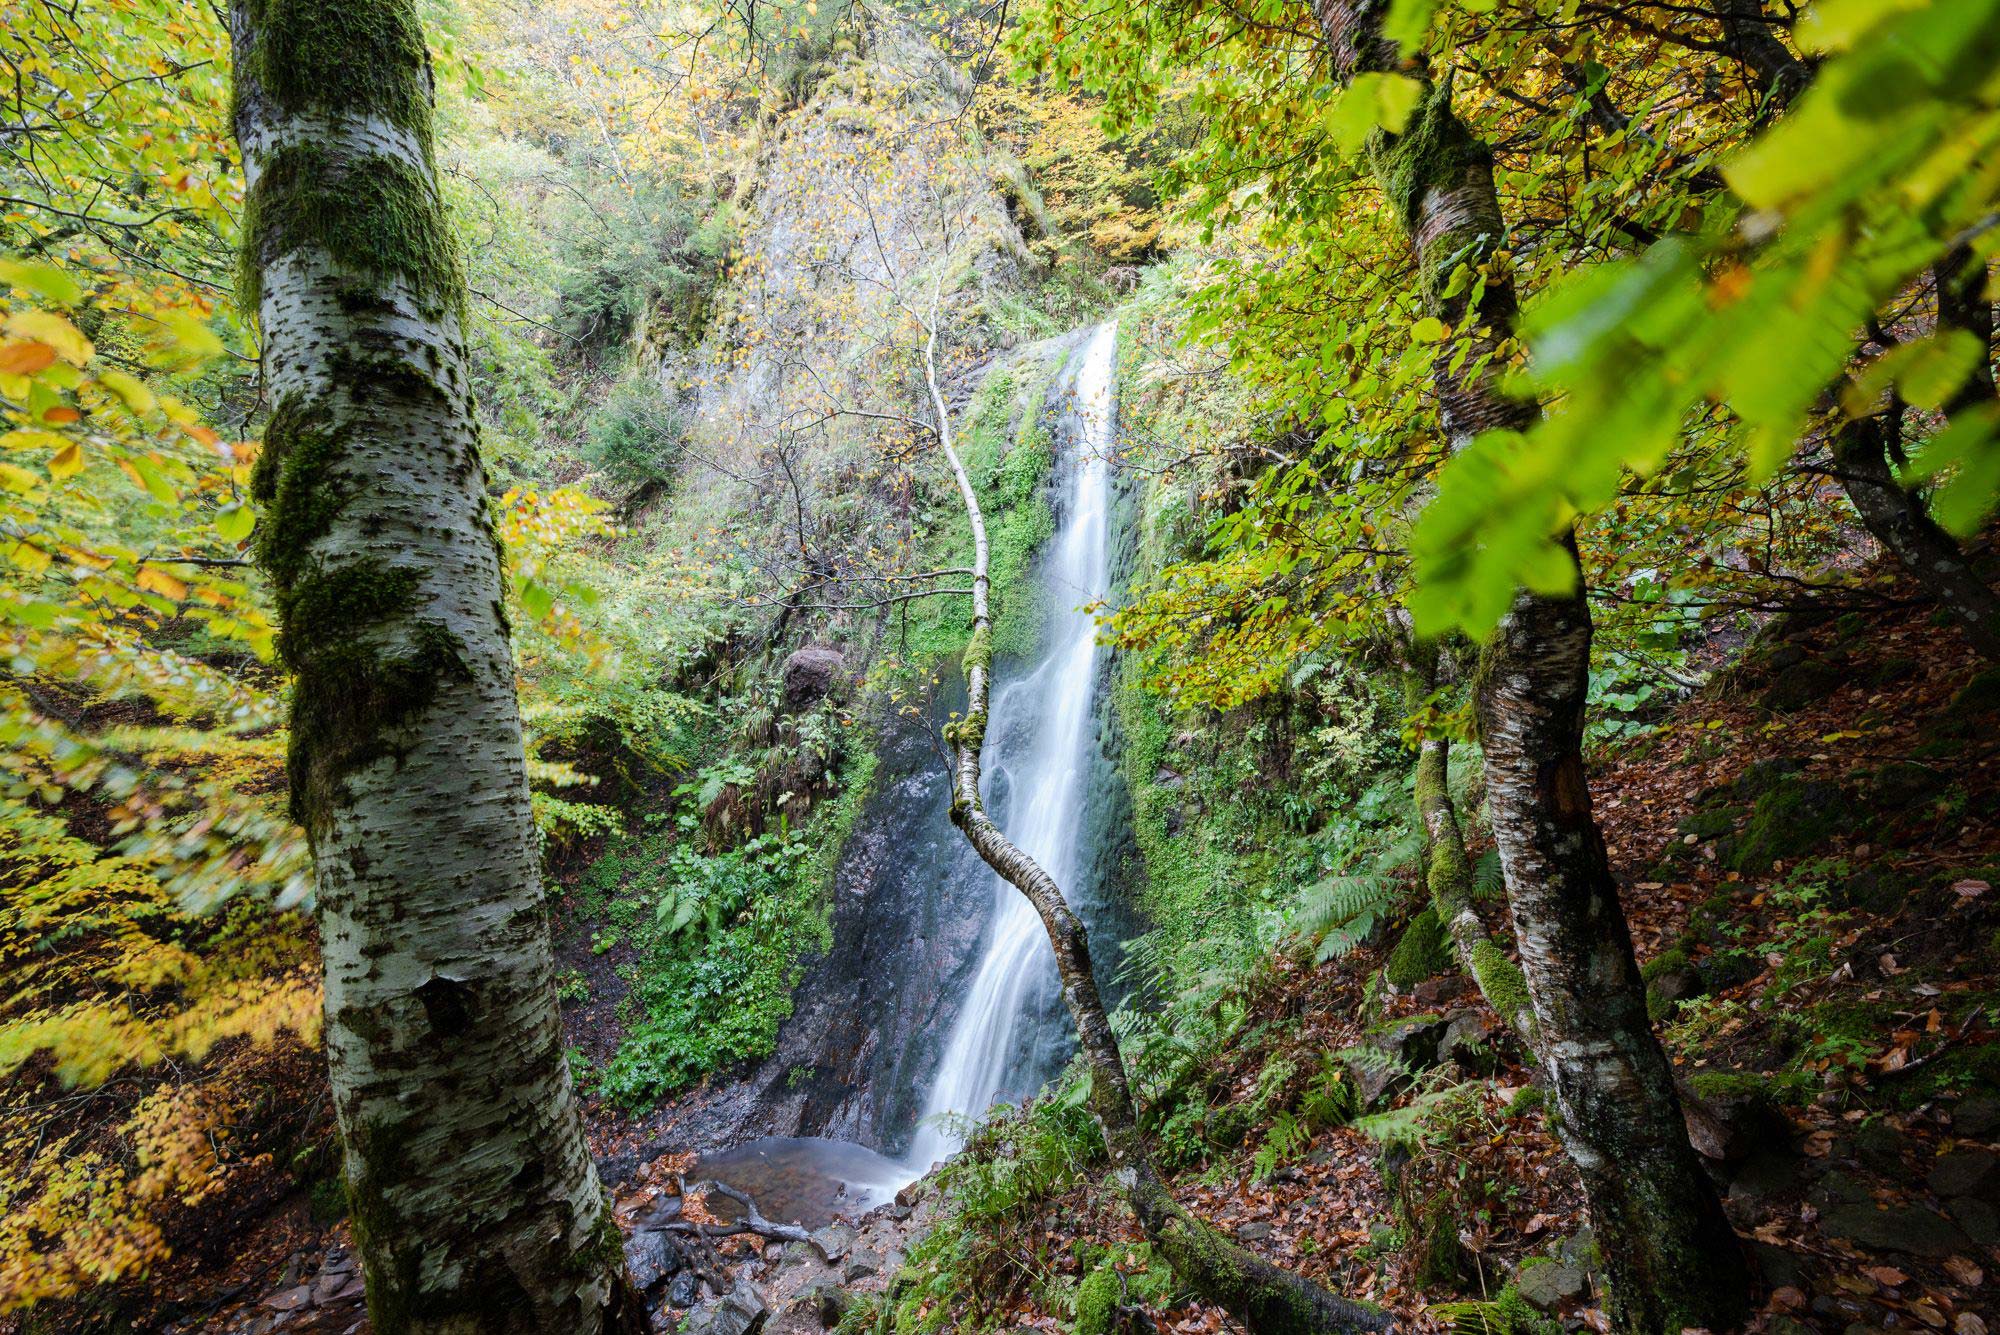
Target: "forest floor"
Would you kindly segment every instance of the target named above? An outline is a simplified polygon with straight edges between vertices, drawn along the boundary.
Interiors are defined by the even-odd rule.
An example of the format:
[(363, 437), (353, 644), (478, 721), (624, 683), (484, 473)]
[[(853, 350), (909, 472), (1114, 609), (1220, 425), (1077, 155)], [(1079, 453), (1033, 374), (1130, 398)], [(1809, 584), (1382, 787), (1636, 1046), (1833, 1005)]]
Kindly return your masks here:
[[(2000, 1286), (2000, 794), (2000, 680), (1922, 610), (1892, 601), (1864, 615), (1793, 617), (1657, 728), (1601, 754), (1592, 786), (1664, 1037), (1690, 1097), (1692, 1132), (1765, 1276), (1758, 1327), (1771, 1330), (1934, 1330), (1983, 1335)], [(1219, 1101), (1243, 1107), (1227, 1148), (1185, 1162), (1175, 1190), (1190, 1208), (1271, 1259), (1389, 1308), (1416, 1332), (1524, 1319), (1607, 1330), (1578, 1189), (1524, 1057), (1476, 992), (1451, 972), (1400, 990), (1379, 981), (1386, 942), (1318, 966), (1280, 957), (1240, 988), (1246, 1018), (1206, 1072)], [(1156, 1332), (1224, 1331), (1232, 1324), (1216, 1309), (1144, 1296), (1145, 1250), (1128, 1212), (1092, 1171), (989, 1222), (977, 1256), (927, 1328), (1073, 1329), (1074, 1281), (1105, 1263), (1122, 1274), (1114, 1328)], [(228, 1243), (163, 1265), (150, 1287), (151, 1331), (352, 1332), (368, 1329), (346, 1230), (298, 1196), (259, 1204), (254, 1227), (213, 1222)], [(908, 1249), (951, 1197), (923, 1188), (839, 1235), (831, 1261), (814, 1245), (735, 1237), (697, 1258), (678, 1245), (653, 1262), (709, 1275), (705, 1286), (658, 1273), (652, 1298), (663, 1330), (694, 1300), (708, 1329), (729, 1330), (727, 1290), (770, 1305), (770, 1331), (819, 1330), (860, 1294), (891, 1290)], [(623, 1155), (605, 1167), (626, 1226), (659, 1215), (680, 1159)], [(1301, 1100), (1332, 1071), (1359, 1086), (1371, 1118), (1316, 1129)], [(624, 1120), (598, 1108), (593, 1137), (623, 1142)], [(1508, 1292), (1507, 1311), (1469, 1305)], [(1504, 905), (1485, 905), (1504, 940)]]

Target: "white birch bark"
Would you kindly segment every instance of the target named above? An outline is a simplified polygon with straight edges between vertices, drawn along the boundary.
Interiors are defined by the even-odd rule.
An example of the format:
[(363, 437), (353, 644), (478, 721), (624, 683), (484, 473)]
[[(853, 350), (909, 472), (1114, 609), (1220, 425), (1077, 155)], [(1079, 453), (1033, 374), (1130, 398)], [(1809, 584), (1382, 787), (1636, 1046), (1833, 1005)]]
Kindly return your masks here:
[[(450, 255), (428, 142), (429, 73), (410, 0), (235, 0), (231, 13), (238, 82), (237, 125), (248, 185), (246, 269), (258, 291), (266, 390), (276, 408), (259, 472), (261, 558), (279, 594), (286, 660), (294, 672), (292, 802), (313, 843), (324, 959), (328, 1050), (353, 1215), (377, 1331), (599, 1332), (623, 1301), (622, 1252), (587, 1150), (561, 1042), (502, 587), (469, 388), (456, 266), (427, 271), (411, 257)], [(311, 99), (273, 93), (275, 62), (334, 52)]]

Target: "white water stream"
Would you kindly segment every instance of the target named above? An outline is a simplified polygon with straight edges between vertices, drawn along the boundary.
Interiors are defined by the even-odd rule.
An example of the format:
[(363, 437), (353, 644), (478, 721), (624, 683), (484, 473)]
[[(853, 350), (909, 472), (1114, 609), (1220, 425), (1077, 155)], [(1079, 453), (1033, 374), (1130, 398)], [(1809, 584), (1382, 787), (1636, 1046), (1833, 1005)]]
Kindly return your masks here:
[[(1115, 405), (1112, 388), (1116, 343), (1116, 324), (1105, 324), (1090, 335), (1074, 384), (1081, 429), (1059, 530), (1047, 550), (1044, 572), (1054, 615), (1050, 618), (1046, 654), (1030, 671), (994, 689), (985, 769), (989, 801), (1002, 788), (1010, 797), (1000, 818), (1004, 832), (1067, 890), (1075, 880), (1094, 727), (1094, 698), (1099, 656), (1096, 621), (1085, 607), (1107, 596), (1109, 580), (1109, 491), (1107, 460), (1115, 446)], [(997, 1100), (1021, 1092), (1019, 1026), (1032, 998), (1055, 986), (1055, 971), (1041, 920), (1019, 890), (991, 875), (994, 906), (982, 957), (945, 1048), (907, 1162), (919, 1173), (960, 1147), (965, 1120), (977, 1121)]]
[[(1046, 548), (1041, 567), (1048, 606), (1045, 655), (1027, 670), (994, 686), (983, 791), (1004, 831), (1054, 877), (1077, 905), (1086, 861), (1081, 852), (1095, 735), (1095, 687), (1100, 665), (1096, 622), (1086, 607), (1105, 598), (1109, 589), (1109, 459), (1115, 447), (1114, 373), (1116, 325), (1097, 327), (1085, 343), (1074, 383), (1076, 430), (1067, 435), (1076, 455), (1067, 465), (1059, 529)], [(1051, 1012), (1058, 979), (1041, 920), (1018, 890), (980, 866), (994, 901), (977, 968), (948, 1038), (909, 1152), (900, 1162), (846, 1142), (808, 1137), (762, 1139), (706, 1157), (698, 1169), (750, 1192), (769, 1217), (818, 1223), (837, 1213), (856, 1215), (879, 1204), (961, 1146), (966, 1125), (980, 1121), (995, 1102), (1033, 1094), (1058, 1043), (1031, 1019)]]

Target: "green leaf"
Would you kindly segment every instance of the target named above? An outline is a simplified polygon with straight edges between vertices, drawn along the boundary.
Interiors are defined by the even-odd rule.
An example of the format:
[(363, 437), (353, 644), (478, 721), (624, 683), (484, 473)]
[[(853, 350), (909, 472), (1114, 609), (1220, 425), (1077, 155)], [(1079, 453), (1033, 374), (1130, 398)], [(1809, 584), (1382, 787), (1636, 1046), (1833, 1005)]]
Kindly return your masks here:
[(1396, 43), (1406, 54), (1420, 45), (1428, 31), (1438, 4), (1438, 0), (1393, 0), (1384, 21), (1382, 29), (1384, 37)]
[(254, 528), (255, 518), (249, 507), (239, 504), (225, 507), (218, 511), (213, 524), (223, 539), (232, 543), (239, 543), (248, 537)]

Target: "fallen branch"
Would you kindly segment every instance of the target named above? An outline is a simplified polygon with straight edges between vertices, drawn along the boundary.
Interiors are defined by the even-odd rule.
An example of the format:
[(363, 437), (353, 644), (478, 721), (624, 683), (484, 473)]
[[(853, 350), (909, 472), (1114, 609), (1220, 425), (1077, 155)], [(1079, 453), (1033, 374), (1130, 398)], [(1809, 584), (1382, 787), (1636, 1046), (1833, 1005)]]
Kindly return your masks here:
[(840, 1258), (809, 1231), (797, 1225), (778, 1223), (764, 1217), (748, 1194), (718, 1181), (703, 1180), (695, 1183), (682, 1185), (681, 1198), (683, 1202), (693, 1193), (722, 1195), (743, 1207), (747, 1216), (741, 1220), (712, 1225), (684, 1218), (672, 1219), (663, 1226), (669, 1231), (694, 1235), (706, 1240), (750, 1233), (770, 1240), (807, 1243), (820, 1253), (823, 1260), (830, 1263)]

